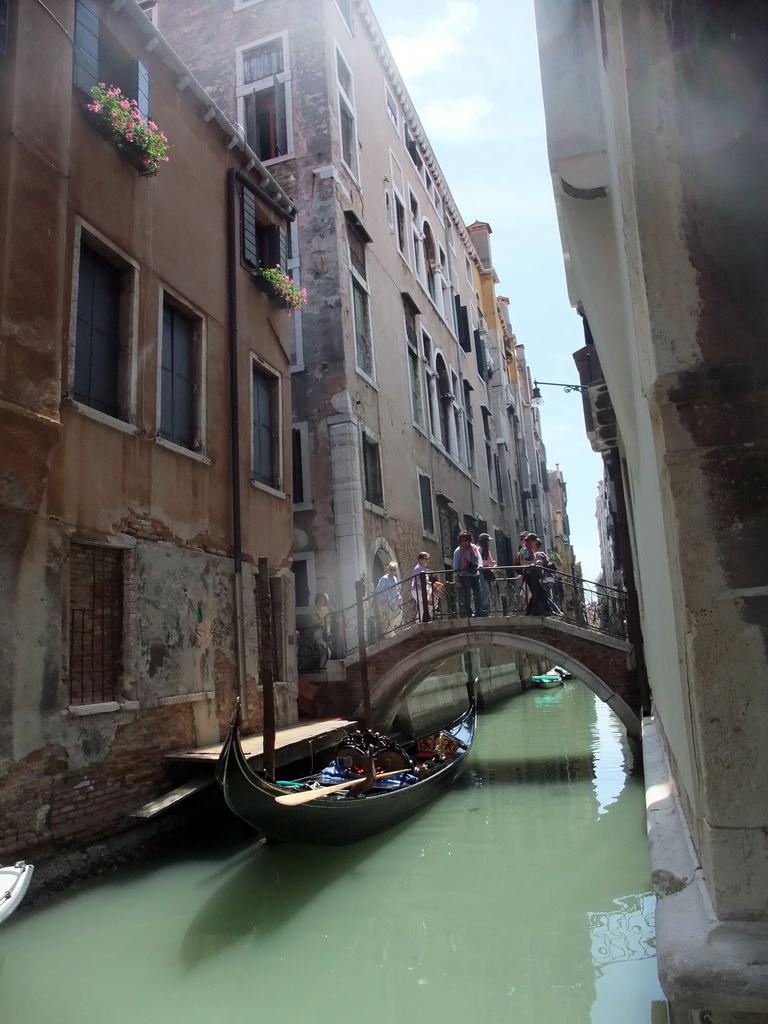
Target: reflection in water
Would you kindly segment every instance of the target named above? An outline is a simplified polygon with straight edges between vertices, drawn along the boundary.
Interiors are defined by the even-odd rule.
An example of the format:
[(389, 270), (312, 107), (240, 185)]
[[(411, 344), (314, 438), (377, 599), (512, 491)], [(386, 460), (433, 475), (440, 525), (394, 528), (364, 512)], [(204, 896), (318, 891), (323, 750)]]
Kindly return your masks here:
[(421, 814), (385, 834), (347, 848), (292, 847), (202, 835), (199, 845), (82, 889), (45, 907), (22, 909), (0, 930), (0, 1020), (8, 1024), (229, 1024), (252, 1019), (334, 1022), (360, 1016), (369, 1024), (388, 1024), (402, 1017), (411, 1020), (474, 1019), (487, 1024), (655, 1024), (650, 1003), (663, 999), (655, 977), (652, 914), (641, 781), (626, 770), (630, 759), (618, 724), (576, 681), (554, 691), (528, 693), (482, 716), (467, 770), (451, 791)]

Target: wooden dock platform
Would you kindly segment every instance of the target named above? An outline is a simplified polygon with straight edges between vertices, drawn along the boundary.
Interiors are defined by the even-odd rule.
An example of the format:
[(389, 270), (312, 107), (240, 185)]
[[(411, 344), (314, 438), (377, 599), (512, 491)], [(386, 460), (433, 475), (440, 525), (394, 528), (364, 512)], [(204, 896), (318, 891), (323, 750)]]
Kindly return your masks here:
[[(334, 719), (330, 720), (309, 721), (276, 731), (275, 751), (277, 764), (282, 765), (290, 763), (316, 752), (328, 749), (336, 744), (349, 731), (358, 727), (358, 723), (351, 720)], [(223, 746), (223, 742), (199, 748), (169, 753), (166, 757), (175, 761), (201, 763), (216, 762)], [(263, 752), (263, 734), (256, 734), (251, 736), (241, 736), (241, 745), (249, 761), (258, 759), (255, 766), (259, 767)]]
[[(276, 731), (275, 762), (278, 767), (288, 764), (327, 750), (336, 745), (346, 733), (358, 726), (357, 722), (350, 720), (333, 719), (304, 722)], [(223, 746), (223, 742), (207, 746), (168, 753), (165, 758), (197, 766), (198, 771), (193, 778), (160, 797), (145, 804), (132, 812), (131, 817), (151, 819), (214, 782), (214, 769)], [(249, 736), (241, 736), (241, 745), (249, 761), (258, 769), (263, 764), (263, 733)]]

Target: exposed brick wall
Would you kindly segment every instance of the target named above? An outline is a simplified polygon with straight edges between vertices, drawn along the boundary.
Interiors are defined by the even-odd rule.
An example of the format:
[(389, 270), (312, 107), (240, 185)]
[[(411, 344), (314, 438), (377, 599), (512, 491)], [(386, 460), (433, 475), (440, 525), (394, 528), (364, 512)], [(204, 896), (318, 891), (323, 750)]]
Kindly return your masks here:
[(0, 789), (0, 862), (23, 858), (32, 860), (53, 852), (84, 845), (126, 827), (125, 817), (144, 803), (166, 792), (173, 784), (173, 766), (163, 756), (170, 750), (184, 748), (193, 734), (190, 705), (174, 705), (151, 710), (128, 725), (118, 728), (111, 748), (105, 757), (86, 767), (73, 770), (61, 748), (46, 747), (15, 763), (3, 780)]

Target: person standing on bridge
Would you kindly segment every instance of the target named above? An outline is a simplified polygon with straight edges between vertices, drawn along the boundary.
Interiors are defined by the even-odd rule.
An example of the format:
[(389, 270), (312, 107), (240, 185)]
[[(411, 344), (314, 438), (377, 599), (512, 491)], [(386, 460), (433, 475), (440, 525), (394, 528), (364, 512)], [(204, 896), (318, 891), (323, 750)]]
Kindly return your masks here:
[(398, 567), (396, 562), (392, 561), (387, 565), (387, 573), (380, 578), (376, 586), (374, 598), (378, 620), (383, 635), (392, 635), (395, 629), (402, 621), (402, 600), (397, 572)]
[(534, 533), (528, 533), (519, 553), (520, 564), (523, 568), (523, 580), (529, 591), (530, 595), (525, 614), (533, 616), (549, 616), (551, 612), (541, 580), (542, 572), (541, 566), (537, 563), (536, 556), (538, 538)]
[(472, 535), (467, 529), (458, 534), (458, 544), (453, 554), (453, 569), (458, 581), (459, 617), (484, 616), (489, 613), (483, 611), (482, 604), (480, 572), (482, 565), (482, 557), (479, 549), (472, 541)]
[(480, 572), (481, 580), (481, 613), (485, 616), (489, 615), (495, 577), (493, 569), (498, 565), (490, 550), (490, 537), (488, 533), (480, 533), (478, 540), (478, 546), (481, 556), (483, 567)]

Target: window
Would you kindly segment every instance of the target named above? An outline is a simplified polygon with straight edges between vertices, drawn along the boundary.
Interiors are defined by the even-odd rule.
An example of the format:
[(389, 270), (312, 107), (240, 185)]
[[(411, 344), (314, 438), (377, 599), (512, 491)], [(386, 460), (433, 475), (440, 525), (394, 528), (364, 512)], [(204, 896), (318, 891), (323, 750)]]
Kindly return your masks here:
[(291, 145), (289, 112), (290, 88), (290, 75), (286, 59), (286, 48), (283, 36), (279, 36), (242, 49), (239, 54), (238, 83), (238, 112), (241, 122), (245, 126), (246, 140), (261, 160), (267, 161), (289, 154)]
[(129, 415), (129, 391), (127, 381), (128, 346), (123, 336), (124, 313), (123, 308), (126, 286), (126, 270), (109, 260), (81, 238), (77, 293), (77, 304), (72, 397), (77, 401), (107, 415), (128, 421)]
[(74, 84), (90, 96), (92, 87), (100, 83), (120, 88), (123, 94), (130, 99), (135, 99), (139, 110), (144, 117), (150, 117), (149, 100), (149, 76), (146, 68), (128, 54), (99, 20), (99, 6), (92, 0), (76, 0), (75, 21)]
[(399, 124), (399, 109), (397, 101), (389, 86), (385, 85), (385, 96), (386, 108), (388, 115), (396, 130)]
[(471, 394), (472, 388), (468, 381), (463, 381), (464, 395), (464, 405), (466, 429), (467, 457), (467, 464), (471, 471), (475, 465), (475, 446), (474, 435), (473, 414), (471, 400)]
[(493, 430), (493, 421), (491, 413), (487, 408), (482, 407), (483, 425), (483, 430), (486, 453), (486, 463), (488, 475), (490, 494), (494, 500), (498, 500), (499, 496), (498, 484), (499, 478), (495, 461), (496, 454), (493, 450), (494, 435)]
[(474, 330), (474, 342), (478, 375), (484, 380), (489, 378), (487, 356), (485, 342), (485, 332), (479, 329)]
[(423, 163), (418, 146), (413, 136), (408, 123), (404, 120), (403, 129), (403, 133), (404, 143), (414, 165), (420, 173)]
[(184, 448), (195, 450), (199, 447), (199, 435), (197, 411), (197, 396), (199, 392), (199, 381), (200, 323), (198, 318), (193, 318), (166, 299), (163, 305), (163, 321), (161, 355), (160, 409), (160, 437)]
[(422, 391), (421, 366), (419, 357), (416, 321), (416, 310), (409, 299), (404, 297), (403, 306), (411, 399), (412, 414), (414, 422), (420, 427), (424, 428), (424, 411)]
[(380, 507), (384, 506), (380, 451), (380, 444), (371, 435), (363, 433), (363, 469), (364, 497), (366, 501), (373, 505)]
[(357, 177), (357, 148), (355, 114), (352, 77), (350, 69), (340, 51), (336, 50), (340, 129), (341, 139), (341, 157), (353, 176)]
[(431, 478), (421, 471), (417, 471), (420, 497), (422, 524), (424, 532), (430, 534), (434, 535), (435, 531), (435, 523), (433, 507)]
[(292, 432), (292, 444), (293, 494), (293, 507), (311, 508), (309, 461), (309, 444), (307, 423), (293, 425)]
[(460, 522), (458, 514), (451, 506), (449, 499), (443, 495), (438, 495), (438, 516), (440, 528), (440, 536), (442, 552), (446, 564), (451, 565), (452, 561), (453, 551), (457, 543), (456, 539), (460, 529)]
[(472, 341), (470, 333), (468, 313), (467, 307), (461, 303), (460, 296), (456, 293), (454, 300), (458, 333), (458, 340), (463, 351), (468, 352), (472, 352)]
[(99, 547), (72, 542), (70, 548), (69, 575), (69, 702), (75, 706), (116, 700), (122, 667), (123, 625), (123, 550)]
[(292, 570), (294, 574), (295, 596), (296, 614), (310, 614), (313, 596), (315, 592), (315, 570), (314, 553), (297, 553), (293, 555)]
[(358, 368), (369, 377), (373, 378), (373, 352), (370, 321), (370, 306), (367, 281), (366, 242), (352, 224), (348, 223), (347, 228), (350, 264), (356, 362)]
[(452, 408), (453, 400), (447, 368), (443, 357), (437, 354), (435, 364), (437, 379), (439, 423), (439, 438), (446, 452), (452, 452), (451, 435)]
[(281, 487), (280, 470), (280, 429), (279, 378), (254, 361), (252, 379), (252, 480), (277, 490)]
[(268, 223), (263, 223), (259, 220), (260, 212), (254, 195), (247, 187), (242, 188), (242, 254), (244, 262), (254, 269), (260, 267), (273, 268), (278, 266), (287, 271), (291, 253), (290, 234), (284, 227)]
[(352, 5), (352, 0), (336, 0), (336, 4), (351, 34), (354, 34), (354, 9)]
[(404, 205), (399, 197), (395, 193), (395, 224), (398, 250), (407, 262), (407, 241), (405, 211)]

